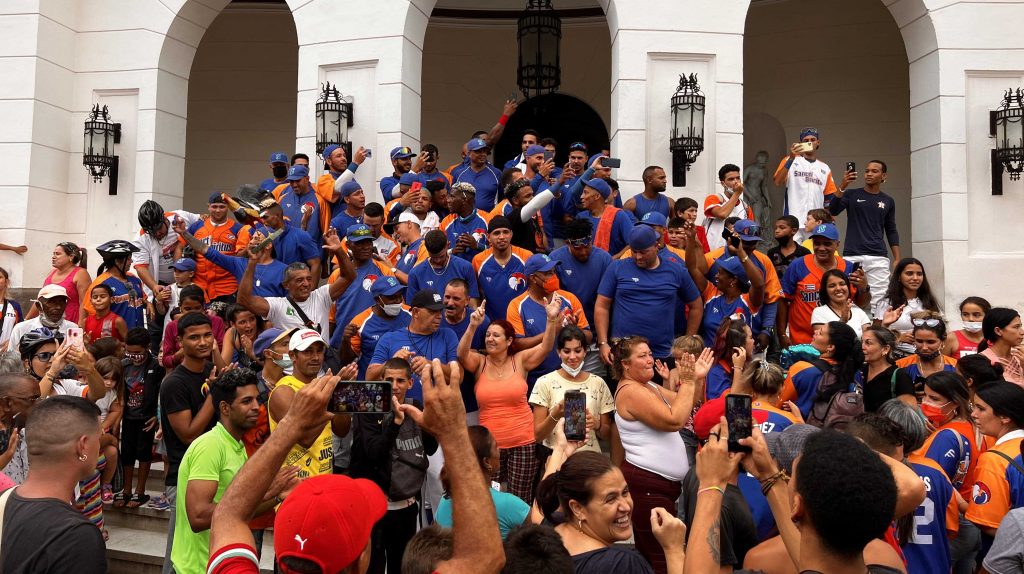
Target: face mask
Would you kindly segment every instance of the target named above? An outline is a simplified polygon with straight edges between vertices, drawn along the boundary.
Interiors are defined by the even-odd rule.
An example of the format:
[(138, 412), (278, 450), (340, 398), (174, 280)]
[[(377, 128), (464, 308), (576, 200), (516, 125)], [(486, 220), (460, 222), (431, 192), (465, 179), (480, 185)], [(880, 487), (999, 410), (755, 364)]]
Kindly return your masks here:
[(563, 362), (561, 364), (561, 368), (567, 372), (571, 377), (576, 377), (583, 369), (583, 363), (580, 364), (579, 367), (575, 368), (570, 367), (567, 363)]
[(287, 375), (291, 375), (293, 371), (293, 362), (287, 353), (283, 353), (279, 359), (273, 359), (274, 364), (281, 368), (283, 372)]
[(966, 320), (963, 324), (964, 330), (971, 333), (976, 333), (982, 331), (982, 322), (966, 322)]
[(553, 275), (544, 282), (543, 287), (546, 293), (552, 293), (560, 289), (560, 285), (559, 278), (555, 275)]
[(935, 427), (939, 427), (945, 424), (948, 414), (943, 412), (943, 408), (950, 403), (948, 402), (942, 405), (936, 405), (926, 402), (921, 402), (920, 409), (922, 413)]
[(924, 353), (918, 350), (917, 354), (921, 360), (926, 362), (934, 360), (940, 356), (940, 351), (936, 351), (932, 353)]
[(275, 166), (272, 168), (272, 172), (275, 179), (282, 179), (287, 176), (288, 170), (288, 166)]
[(396, 303), (394, 304), (386, 304), (382, 305), (385, 314), (391, 317), (395, 317), (399, 315), (403, 307), (401, 303)]

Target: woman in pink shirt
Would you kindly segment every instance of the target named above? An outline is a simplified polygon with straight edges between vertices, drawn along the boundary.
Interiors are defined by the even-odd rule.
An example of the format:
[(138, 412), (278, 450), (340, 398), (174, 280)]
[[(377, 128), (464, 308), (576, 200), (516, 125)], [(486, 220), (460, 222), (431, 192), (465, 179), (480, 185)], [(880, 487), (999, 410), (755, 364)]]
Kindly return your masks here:
[[(85, 293), (92, 281), (91, 277), (85, 268), (86, 262), (86, 254), (85, 250), (70, 242), (61, 242), (55, 247), (51, 257), (51, 264), (53, 269), (44, 281), (43, 285), (56, 284), (64, 287), (68, 295), (68, 303), (63, 318), (78, 325), (80, 317), (84, 315), (82, 311), (85, 299)], [(30, 319), (38, 315), (38, 310), (34, 305), (25, 318)]]

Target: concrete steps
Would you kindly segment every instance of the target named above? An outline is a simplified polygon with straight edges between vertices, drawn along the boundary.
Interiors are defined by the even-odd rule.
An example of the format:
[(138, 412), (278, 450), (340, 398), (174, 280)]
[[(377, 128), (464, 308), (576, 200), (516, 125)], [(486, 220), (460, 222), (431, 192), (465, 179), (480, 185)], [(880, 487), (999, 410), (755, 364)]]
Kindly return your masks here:
[[(160, 574), (163, 564), (171, 512), (144, 507), (136, 508), (115, 508), (110, 505), (104, 505), (104, 516), (109, 538), (107, 545), (108, 566), (110, 574)], [(146, 493), (152, 498), (163, 494), (165, 474), (162, 463), (154, 462), (147, 483)], [(260, 567), (262, 574), (273, 574), (273, 533), (271, 529), (265, 534)]]

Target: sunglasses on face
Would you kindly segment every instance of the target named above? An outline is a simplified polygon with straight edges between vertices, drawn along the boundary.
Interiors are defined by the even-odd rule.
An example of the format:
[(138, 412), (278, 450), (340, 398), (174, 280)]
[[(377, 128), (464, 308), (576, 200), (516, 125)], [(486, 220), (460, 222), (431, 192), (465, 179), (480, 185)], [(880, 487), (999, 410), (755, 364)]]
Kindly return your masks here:
[(33, 357), (43, 362), (48, 362), (53, 358), (56, 353), (54, 352), (39, 352)]

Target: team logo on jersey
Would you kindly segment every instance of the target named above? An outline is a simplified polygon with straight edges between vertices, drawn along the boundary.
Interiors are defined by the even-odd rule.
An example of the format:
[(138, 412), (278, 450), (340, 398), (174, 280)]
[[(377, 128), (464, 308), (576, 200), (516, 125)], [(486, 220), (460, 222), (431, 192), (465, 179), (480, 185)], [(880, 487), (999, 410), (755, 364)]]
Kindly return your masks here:
[(879, 201), (878, 204), (878, 208), (883, 209), (885, 209), (886, 205), (884, 201)]
[(508, 282), (509, 288), (513, 290), (518, 290), (526, 286), (526, 278), (524, 274), (519, 272), (515, 272), (510, 275)]
[(982, 482), (978, 481), (974, 486), (972, 490), (972, 496), (974, 503), (980, 505), (985, 504), (991, 500), (991, 493), (989, 487)]
[(478, 243), (482, 241), (486, 235), (486, 229), (478, 228), (473, 230), (472, 234), (474, 238)]
[(571, 276), (573, 272), (573, 270), (571, 269), (566, 269), (565, 272), (568, 275), (566, 276)]
[(528, 318), (527, 321), (528, 324), (533, 325), (535, 321), (536, 320), (532, 318)]
[(639, 283), (639, 278), (637, 277), (632, 277), (631, 280), (635, 283)]
[(362, 286), (365, 291), (369, 292), (372, 286), (373, 282), (377, 280), (379, 277), (373, 274), (368, 274), (362, 283)]
[(432, 287), (434, 285), (434, 281), (433, 280), (429, 280), (425, 282), (427, 283), (427, 285)]

